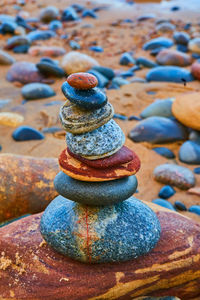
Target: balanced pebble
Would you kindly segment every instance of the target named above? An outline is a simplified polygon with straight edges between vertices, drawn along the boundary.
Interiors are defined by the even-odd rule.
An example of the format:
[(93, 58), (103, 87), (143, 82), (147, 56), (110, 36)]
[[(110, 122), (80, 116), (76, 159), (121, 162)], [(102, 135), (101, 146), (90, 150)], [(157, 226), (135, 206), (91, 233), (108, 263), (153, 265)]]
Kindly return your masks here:
[(85, 73), (81, 72), (79, 73), (75, 73), (70, 75), (67, 79), (68, 84), (72, 87), (76, 89), (83, 90), (85, 90), (93, 88), (97, 86), (98, 82), (97, 78), (93, 75), (89, 73)]

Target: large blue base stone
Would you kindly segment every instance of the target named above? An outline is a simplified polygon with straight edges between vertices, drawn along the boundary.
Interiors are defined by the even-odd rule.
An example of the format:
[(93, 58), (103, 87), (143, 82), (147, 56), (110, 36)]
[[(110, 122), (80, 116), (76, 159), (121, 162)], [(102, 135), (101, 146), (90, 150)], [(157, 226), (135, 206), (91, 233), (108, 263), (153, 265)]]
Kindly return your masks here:
[(132, 197), (124, 201), (114, 205), (106, 206), (92, 207), (71, 201), (59, 195), (49, 204), (44, 213), (41, 220), (41, 234), (49, 245), (58, 252), (73, 259), (83, 262), (88, 263), (120, 262), (134, 259), (151, 251), (157, 243), (160, 237), (161, 230), (159, 221), (155, 213), (146, 205), (139, 200)]
[(70, 177), (63, 172), (59, 172), (56, 176), (54, 181), (54, 185), (58, 193), (64, 197), (82, 204), (95, 206), (100, 205), (109, 205), (117, 203), (121, 201), (125, 200), (130, 197), (134, 194), (137, 188), (137, 180), (134, 175), (120, 179), (102, 182), (86, 182), (77, 180)]

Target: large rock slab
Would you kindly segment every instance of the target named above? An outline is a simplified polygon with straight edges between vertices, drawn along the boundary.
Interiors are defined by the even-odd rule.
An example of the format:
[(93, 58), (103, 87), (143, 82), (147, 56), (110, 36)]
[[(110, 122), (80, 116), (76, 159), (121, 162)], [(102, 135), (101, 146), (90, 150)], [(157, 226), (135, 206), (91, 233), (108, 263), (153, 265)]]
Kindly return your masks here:
[(116, 299), (129, 300), (141, 296), (163, 296), (168, 295), (181, 297), (179, 299), (186, 300), (200, 296), (200, 242), (199, 238), (200, 232), (200, 225), (190, 219), (156, 205), (147, 203), (156, 213), (160, 221), (162, 230), (161, 238), (154, 250), (148, 254), (140, 258), (122, 263), (98, 264), (89, 265), (72, 260), (55, 252), (44, 242), (39, 232), (40, 214), (24, 218), (0, 229), (0, 250), (2, 248), (0, 262), (0, 297), (3, 299), (11, 299), (11, 295), (17, 299), (52, 299), (91, 300)]
[(34, 213), (41, 212), (57, 194), (54, 188), (53, 183), (54, 178), (59, 170), (57, 159), (51, 158), (39, 158), (8, 154), (1, 154), (0, 157), (0, 223), (8, 219), (10, 219), (29, 213)]

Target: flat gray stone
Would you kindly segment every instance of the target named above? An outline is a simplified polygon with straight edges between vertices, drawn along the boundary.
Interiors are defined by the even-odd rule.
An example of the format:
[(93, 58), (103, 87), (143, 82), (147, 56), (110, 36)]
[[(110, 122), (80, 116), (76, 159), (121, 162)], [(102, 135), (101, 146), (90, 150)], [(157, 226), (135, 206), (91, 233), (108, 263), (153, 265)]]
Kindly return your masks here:
[(77, 135), (73, 135), (72, 133), (67, 133), (66, 137), (67, 145), (71, 152), (80, 155), (89, 159), (96, 159), (109, 156), (115, 153), (122, 147), (125, 142), (125, 138), (124, 134), (121, 129), (114, 120), (110, 120), (109, 122), (102, 126), (90, 132), (85, 133)]
[(74, 179), (62, 172), (59, 172), (56, 176), (54, 182), (55, 187), (58, 193), (64, 197), (82, 204), (93, 205), (93, 206), (98, 205), (107, 205), (114, 204), (121, 201), (128, 199), (136, 191), (137, 187), (137, 180), (134, 175), (127, 177), (121, 179), (103, 182), (85, 182)]

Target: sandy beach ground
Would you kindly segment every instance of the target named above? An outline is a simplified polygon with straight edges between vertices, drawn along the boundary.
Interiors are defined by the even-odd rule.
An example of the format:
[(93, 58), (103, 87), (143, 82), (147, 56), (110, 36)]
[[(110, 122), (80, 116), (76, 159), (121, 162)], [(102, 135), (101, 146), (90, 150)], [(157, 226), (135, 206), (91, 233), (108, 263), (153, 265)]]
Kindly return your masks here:
[[(170, 19), (172, 23), (176, 24), (177, 29), (181, 31), (186, 23), (192, 22), (196, 31), (200, 35), (198, 23), (199, 19), (200, 1), (164, 1), (160, 3), (151, 3), (144, 1), (131, 5), (112, 0), (113, 1), (76, 1), (76, 3), (86, 4), (89, 8), (105, 4), (109, 9), (98, 12), (98, 19), (85, 18), (82, 22), (66, 24), (64, 31), (67, 35), (80, 37), (81, 52), (93, 57), (103, 66), (111, 67), (116, 70), (127, 70), (128, 67), (119, 65), (119, 59), (121, 54), (126, 51), (134, 51), (134, 57), (144, 56), (151, 59), (147, 52), (142, 50), (142, 45), (152, 38), (160, 36), (155, 29), (155, 19), (151, 19), (144, 22), (138, 22), (137, 17), (148, 14), (155, 14), (156, 19)], [(46, 127), (61, 126), (58, 117), (60, 105), (45, 106), (43, 105), (55, 100), (66, 101), (61, 91), (61, 86), (65, 79), (56, 80), (52, 86), (57, 95), (48, 99), (29, 101), (22, 105), (21, 88), (9, 82), (5, 78), (10, 66), (1, 66), (0, 79), (0, 99), (12, 99), (12, 102), (1, 111), (17, 112), (25, 117), (24, 124), (41, 130)], [(164, 99), (182, 94), (187, 92), (200, 90), (200, 81), (194, 81), (186, 85), (171, 83), (134, 83), (122, 86), (119, 90), (106, 90), (108, 98), (115, 108), (115, 112), (128, 116), (134, 115), (138, 116), (145, 107), (156, 99)], [(1, 153), (11, 153), (41, 157), (57, 157), (65, 146), (65, 131), (54, 134), (46, 134), (45, 139), (39, 141), (17, 142), (12, 139), (13, 128), (0, 125), (0, 143), (2, 147)], [(150, 149), (156, 146), (146, 143), (136, 144), (127, 138), (126, 144), (137, 153), (141, 160), (141, 169), (137, 175), (139, 184), (138, 189), (139, 193), (134, 196), (147, 201), (150, 201), (158, 197), (158, 192), (163, 185), (156, 182), (153, 178), (153, 170), (158, 165), (169, 161)], [(41, 8), (50, 5), (54, 5), (61, 9), (75, 2), (67, 0), (43, 0), (39, 1), (28, 1), (23, 10), (28, 12), (31, 17), (37, 17)], [(183, 202), (187, 208), (193, 205), (200, 205), (200, 197), (188, 194), (188, 192), (176, 189), (176, 194), (168, 200), (173, 204), (177, 200)], [(58, 46), (64, 47), (67, 52), (71, 51), (67, 41), (56, 37), (46, 41), (37, 41), (35, 45)], [(1, 0), (0, 7), (0, 13), (16, 15), (16, 11), (12, 8), (16, 1)], [(18, 61), (38, 62), (41, 57), (33, 57), (28, 54), (16, 54), (10, 53)], [(137, 121), (124, 121), (116, 120), (126, 134), (136, 125)], [(105, 49), (103, 53), (97, 53), (87, 50), (94, 40)], [(173, 151), (177, 156), (178, 150), (182, 142), (165, 145)], [(144, 78), (148, 68), (137, 72), (135, 76)], [(4, 47), (7, 36), (0, 36), (0, 47)], [(193, 219), (200, 221), (198, 216), (188, 212), (183, 213)], [(182, 8), (174, 12), (169, 9), (176, 4)], [(121, 23), (120, 20), (131, 18), (134, 23)], [(200, 186), (200, 175), (196, 175), (196, 187)], [(83, 24), (93, 24), (92, 28), (82, 28)], [(163, 33), (162, 36), (172, 37), (172, 33)], [(184, 165), (192, 170), (197, 166)], [(175, 162), (184, 166), (176, 157)], [(56, 59), (61, 62), (62, 56)]]

